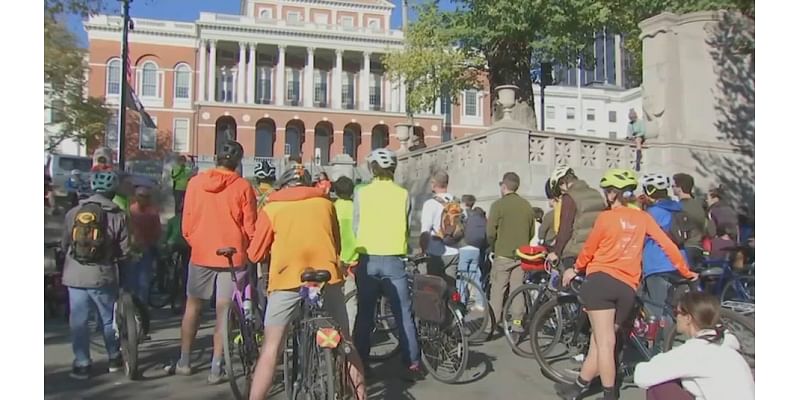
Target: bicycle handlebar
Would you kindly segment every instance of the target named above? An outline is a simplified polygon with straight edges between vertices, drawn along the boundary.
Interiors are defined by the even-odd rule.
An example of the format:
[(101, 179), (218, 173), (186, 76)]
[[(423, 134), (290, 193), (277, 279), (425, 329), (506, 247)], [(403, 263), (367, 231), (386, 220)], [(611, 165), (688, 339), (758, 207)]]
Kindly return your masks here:
[(224, 247), (226, 248), (221, 248), (216, 251), (217, 256), (223, 256), (230, 259), (233, 255), (237, 253), (236, 249), (232, 247)]

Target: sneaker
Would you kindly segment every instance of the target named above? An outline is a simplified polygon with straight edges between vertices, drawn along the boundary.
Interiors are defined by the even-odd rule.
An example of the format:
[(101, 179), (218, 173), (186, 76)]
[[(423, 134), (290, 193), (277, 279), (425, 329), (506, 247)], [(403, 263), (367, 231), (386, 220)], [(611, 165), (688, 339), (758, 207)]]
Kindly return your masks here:
[(415, 363), (408, 367), (406, 375), (406, 380), (414, 382), (415, 381), (424, 380), (424, 372), (421, 367), (419, 363)]
[(561, 399), (566, 400), (576, 400), (584, 393), (585, 389), (580, 388), (577, 384), (573, 383), (566, 384), (564, 383), (555, 383), (554, 386), (556, 393)]
[(215, 385), (221, 383), (225, 379), (225, 375), (224, 371), (221, 370), (219, 374), (209, 373), (208, 377), (207, 378), (207, 383), (211, 385)]
[(124, 367), (124, 363), (122, 358), (121, 355), (109, 360), (108, 371), (111, 373), (119, 371), (123, 369)]
[(175, 375), (175, 374), (183, 376), (188, 376), (192, 375), (192, 368), (188, 365), (184, 366), (180, 365), (176, 362), (171, 362), (166, 364), (165, 364), (163, 368), (165, 372), (169, 375)]
[(471, 305), (470, 310), (478, 313), (482, 313), (486, 310), (485, 309), (484, 305), (476, 302)]
[(72, 378), (80, 380), (89, 380), (90, 375), (91, 366), (87, 365), (88, 366), (73, 366), (70, 375)]

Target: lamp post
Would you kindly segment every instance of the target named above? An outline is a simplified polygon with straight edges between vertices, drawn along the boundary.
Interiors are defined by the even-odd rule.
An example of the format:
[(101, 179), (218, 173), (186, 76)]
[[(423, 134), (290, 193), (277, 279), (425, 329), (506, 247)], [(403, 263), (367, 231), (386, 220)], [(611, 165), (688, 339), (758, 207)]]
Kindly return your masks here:
[(128, 33), (130, 21), (130, 3), (134, 0), (120, 0), (122, 3), (122, 17), (123, 17), (120, 68), (120, 97), (119, 102), (117, 143), (118, 164), (121, 171), (125, 171), (125, 149), (126, 113), (128, 89), (127, 74), (129, 66), (127, 62), (128, 58)]

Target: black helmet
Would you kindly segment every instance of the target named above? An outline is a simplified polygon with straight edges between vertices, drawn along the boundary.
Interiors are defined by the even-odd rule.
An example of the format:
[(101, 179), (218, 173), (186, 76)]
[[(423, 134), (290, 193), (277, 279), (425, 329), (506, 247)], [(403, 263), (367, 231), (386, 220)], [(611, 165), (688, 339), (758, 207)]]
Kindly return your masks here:
[(227, 140), (222, 146), (219, 151), (217, 155), (217, 160), (230, 160), (235, 163), (239, 163), (243, 157), (243, 147), (237, 141)]
[(290, 164), (277, 181), (275, 185), (279, 188), (299, 186), (311, 186), (311, 175), (305, 169), (303, 165), (295, 163), (296, 164)]
[(555, 198), (550, 182), (549, 178), (548, 180), (545, 181), (545, 193), (546, 197), (548, 200), (555, 199)]

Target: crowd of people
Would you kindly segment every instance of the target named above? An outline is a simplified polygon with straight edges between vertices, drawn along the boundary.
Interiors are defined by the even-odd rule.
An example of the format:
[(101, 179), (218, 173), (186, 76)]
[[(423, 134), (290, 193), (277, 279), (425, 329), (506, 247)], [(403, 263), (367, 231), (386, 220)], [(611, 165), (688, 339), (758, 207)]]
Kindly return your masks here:
[[(324, 172), (314, 181), (301, 162), (292, 162), (280, 173), (269, 160), (258, 163), (253, 184), (238, 173), (243, 155), (242, 145), (230, 140), (217, 152), (216, 167), (194, 175), (181, 157), (171, 172), (176, 211), (162, 236), (158, 208), (148, 187), (135, 187), (102, 162), (93, 168), (89, 184), (92, 195), (76, 202), (66, 215), (62, 247), (67, 255), (63, 283), (69, 287), (70, 320), (75, 358), (71, 376), (85, 380), (90, 374), (88, 319), (92, 303), (98, 310), (109, 359), (109, 372), (121, 368), (120, 353), (112, 325), (116, 286), (123, 283), (145, 304), (154, 261), (159, 252), (181, 252), (188, 260), (185, 309), (181, 325), (180, 351), (166, 367), (167, 372), (186, 376), (194, 373), (190, 356), (203, 306), (216, 294), (216, 322), (208, 384), (225, 381), (220, 327), (233, 290), (226, 259), (216, 254), (219, 248), (234, 247), (233, 264), (241, 275), (251, 263), (260, 264), (259, 277), (265, 280), (267, 303), (263, 344), (253, 380), (250, 399), (263, 399), (269, 391), (289, 323), (300, 315), (300, 274), (309, 266), (330, 272), (324, 305), (356, 350), (348, 355), (350, 379), (358, 399), (366, 399), (365, 380), (375, 375), (365, 363), (370, 351), (375, 311), (380, 295), (386, 296), (397, 321), (402, 358), (409, 380), (419, 380), (423, 374), (404, 257), (411, 253), (412, 199), (408, 191), (394, 181), (397, 157), (389, 149), (376, 149), (365, 159), (373, 179), (366, 183), (341, 176), (332, 183)], [(743, 226), (722, 188), (711, 189), (704, 202), (695, 196), (694, 179), (688, 174), (638, 176), (633, 170), (611, 169), (604, 174), (598, 189), (578, 177), (573, 168), (557, 166), (543, 188), (550, 208), (546, 213), (518, 194), (521, 183), (518, 174), (507, 171), (498, 184), (500, 198), (492, 203), (487, 216), (474, 195), (455, 196), (450, 191), (447, 171), (432, 172), (429, 197), (421, 206), (418, 250), (427, 256), (426, 273), (440, 276), (463, 292), (455, 278), (457, 272), (480, 283), (487, 275), (491, 284), (490, 307), (496, 313), (503, 309), (503, 296), (522, 284), (524, 275), (519, 262), (520, 248), (539, 244), (548, 249), (547, 260), (561, 267), (564, 286), (579, 273), (587, 276), (579, 295), (592, 325), (590, 348), (575, 383), (555, 387), (562, 399), (581, 397), (591, 382), (599, 377), (605, 399), (616, 399), (615, 332), (631, 311), (639, 291), (653, 316), (662, 310), (671, 276), (693, 279), (706, 254), (723, 257), (732, 243), (754, 243), (754, 223)], [(655, 394), (675, 391), (705, 399), (722, 399), (733, 390), (752, 391), (752, 379), (745, 376), (732, 339), (718, 331), (720, 303), (708, 295), (694, 293), (683, 298), (678, 308), (678, 330), (696, 339), (637, 367), (635, 381)], [(358, 306), (353, 326), (344, 304), (344, 291), (356, 288)], [(512, 334), (522, 335), (522, 304), (511, 304)], [(715, 357), (726, 368), (701, 368), (698, 357)], [(741, 377), (736, 384), (721, 384), (733, 376)], [(116, 266), (126, 279), (120, 283)]]

